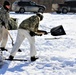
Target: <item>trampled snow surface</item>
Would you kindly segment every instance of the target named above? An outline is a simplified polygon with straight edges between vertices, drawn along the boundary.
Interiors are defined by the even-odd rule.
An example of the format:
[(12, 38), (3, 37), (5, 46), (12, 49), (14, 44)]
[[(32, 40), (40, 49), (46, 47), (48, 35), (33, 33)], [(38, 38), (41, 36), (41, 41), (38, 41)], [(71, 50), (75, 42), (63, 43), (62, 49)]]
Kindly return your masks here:
[[(40, 22), (40, 26), (39, 29), (41, 29), (45, 30), (49, 32), (51, 28), (56, 27), (54, 26), (62, 25), (66, 33), (67, 34), (63, 36), (59, 36), (55, 37), (50, 34), (41, 36), (36, 36), (36, 43), (37, 55), (39, 58), (38, 60), (34, 62), (30, 62), (29, 59), (30, 61), (30, 48), (29, 43), (27, 39), (25, 39), (20, 48), (22, 49), (22, 52), (21, 53), (17, 52), (15, 56), (15, 58), (20, 58), (29, 60), (25, 62), (21, 61), (23, 62), (17, 61), (5, 61), (3, 66), (4, 67), (0, 68), (0, 75), (76, 75), (76, 14), (68, 13), (70, 14), (59, 14), (43, 13), (44, 17), (43, 21)], [(18, 18), (18, 26), (21, 22), (21, 21), (33, 15), (35, 15), (30, 13), (20, 14), (10, 13), (10, 16), (13, 17)], [(9, 58), (7, 57), (11, 54), (10, 53), (12, 47), (11, 43), (11, 39), (9, 38), (6, 48), (10, 51), (8, 52), (4, 51), (3, 53), (4, 57)], [(12, 30), (14, 31), (9, 31), (11, 35), (14, 40), (15, 43), (17, 32), (16, 30)], [(53, 38), (61, 38), (59, 39), (51, 39)]]

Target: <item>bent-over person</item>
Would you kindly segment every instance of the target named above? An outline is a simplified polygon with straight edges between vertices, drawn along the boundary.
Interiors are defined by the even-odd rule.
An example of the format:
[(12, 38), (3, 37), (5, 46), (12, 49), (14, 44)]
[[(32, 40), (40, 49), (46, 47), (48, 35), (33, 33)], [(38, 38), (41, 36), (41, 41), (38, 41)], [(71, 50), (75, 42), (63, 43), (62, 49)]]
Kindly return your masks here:
[(42, 30), (38, 30), (39, 26), (39, 22), (43, 19), (43, 15), (40, 13), (37, 14), (32, 16), (27, 19), (23, 20), (19, 26), (18, 33), (17, 34), (17, 38), (14, 46), (13, 47), (9, 57), (10, 60), (14, 60), (13, 59), (15, 55), (22, 43), (25, 38), (27, 38), (30, 44), (30, 59), (31, 61), (35, 61), (35, 60), (39, 58), (37, 57), (36, 56), (37, 52), (35, 46), (35, 35), (37, 35), (41, 36), (43, 34), (47, 34), (47, 32)]

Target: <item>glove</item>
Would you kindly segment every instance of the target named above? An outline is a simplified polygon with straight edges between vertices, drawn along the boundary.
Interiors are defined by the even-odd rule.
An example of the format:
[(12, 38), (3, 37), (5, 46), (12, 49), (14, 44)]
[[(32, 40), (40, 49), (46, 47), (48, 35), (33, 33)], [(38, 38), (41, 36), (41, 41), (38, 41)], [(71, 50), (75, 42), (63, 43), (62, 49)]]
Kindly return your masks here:
[(3, 20), (1, 24), (4, 25), (5, 25), (5, 22)]
[(38, 36), (42, 36), (42, 34), (38, 34)]
[(3, 25), (1, 26), (4, 26), (6, 29), (5, 23), (3, 20), (1, 24)]
[(48, 34), (47, 31), (44, 31), (44, 35)]
[(35, 36), (36, 35), (35, 32), (31, 31), (30, 32), (29, 34), (32, 36)]

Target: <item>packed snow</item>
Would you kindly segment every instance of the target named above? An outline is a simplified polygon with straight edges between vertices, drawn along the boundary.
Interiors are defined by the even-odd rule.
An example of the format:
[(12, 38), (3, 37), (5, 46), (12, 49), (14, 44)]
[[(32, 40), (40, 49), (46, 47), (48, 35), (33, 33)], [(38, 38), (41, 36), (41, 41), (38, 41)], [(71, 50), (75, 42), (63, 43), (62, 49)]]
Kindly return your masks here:
[[(15, 56), (15, 58), (26, 59), (29, 61), (9, 61), (5, 60), (4, 63), (4, 64), (0, 69), (0, 75), (76, 75), (76, 14), (74, 13), (63, 14), (49, 13), (45, 13), (43, 14), (44, 18), (43, 21), (40, 22), (40, 24), (39, 29), (46, 30), (48, 32), (50, 32), (51, 28), (61, 25), (62, 25), (66, 33), (66, 35), (60, 36), (52, 36), (50, 33), (46, 35), (41, 36), (37, 36), (35, 37), (36, 41), (37, 56), (40, 58), (34, 62), (31, 62), (30, 59), (30, 48), (29, 43), (27, 39), (25, 39), (20, 47), (20, 50), (21, 48), (22, 52), (17, 52)], [(16, 14), (13, 12), (11, 12), (10, 15), (12, 17), (17, 18), (18, 25), (25, 19), (33, 15), (36, 15), (32, 13)], [(7, 58), (9, 57), (10, 53), (11, 49), (12, 51), (12, 46), (10, 37), (8, 37), (8, 41), (6, 47), (8, 49), (7, 53), (6, 51), (3, 52), (3, 56)], [(11, 30), (13, 31), (9, 31), (14, 41), (15, 44), (17, 34), (17, 30)], [(56, 38), (58, 39), (53, 39)]]

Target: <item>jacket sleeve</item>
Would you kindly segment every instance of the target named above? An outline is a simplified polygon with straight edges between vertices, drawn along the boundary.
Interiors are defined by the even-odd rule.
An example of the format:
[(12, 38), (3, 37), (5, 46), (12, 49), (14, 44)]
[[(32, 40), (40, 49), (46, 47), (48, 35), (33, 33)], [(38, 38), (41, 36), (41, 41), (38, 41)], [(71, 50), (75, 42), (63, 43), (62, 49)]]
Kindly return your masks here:
[(9, 12), (4, 10), (3, 8), (1, 9), (0, 10), (0, 23), (2, 20), (5, 24), (5, 26), (8, 30), (8, 28), (9, 16)]

